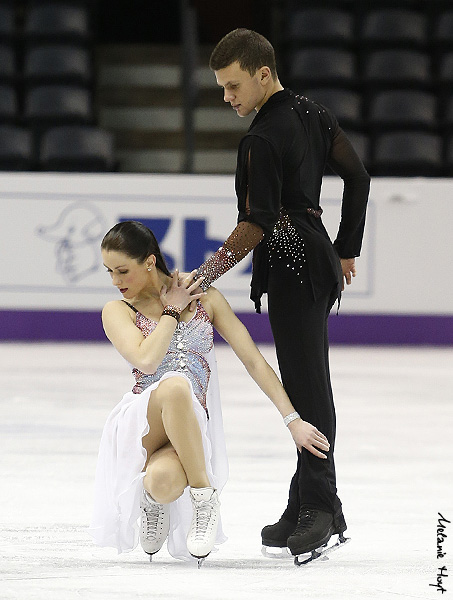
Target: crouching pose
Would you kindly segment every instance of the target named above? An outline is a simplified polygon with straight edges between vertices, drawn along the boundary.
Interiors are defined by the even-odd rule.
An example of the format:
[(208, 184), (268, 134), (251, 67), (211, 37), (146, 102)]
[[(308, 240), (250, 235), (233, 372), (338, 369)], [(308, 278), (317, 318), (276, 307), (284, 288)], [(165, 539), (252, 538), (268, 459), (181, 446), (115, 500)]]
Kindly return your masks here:
[[(115, 547), (121, 552), (132, 550), (139, 542), (150, 557), (160, 550), (166, 540), (169, 553), (176, 558), (184, 560), (198, 559), (199, 565), (215, 546), (225, 541), (219, 511), (219, 495), (227, 479), (228, 471), (213, 345), (213, 326), (230, 345), (250, 374), (284, 417), (298, 449), (304, 447), (322, 459), (330, 446), (324, 435), (297, 415), (279, 380), (221, 294), (213, 286), (205, 293), (198, 293), (200, 280), (193, 281), (194, 273), (185, 278), (169, 273), (153, 233), (138, 221), (127, 221), (115, 225), (105, 236), (101, 245), (103, 262), (124, 299), (107, 302), (102, 313), (104, 329), (109, 340), (132, 367), (135, 384), (109, 415), (102, 434), (96, 472), (94, 512), (90, 532), (98, 545)], [(196, 301), (195, 313), (188, 310), (191, 301)]]

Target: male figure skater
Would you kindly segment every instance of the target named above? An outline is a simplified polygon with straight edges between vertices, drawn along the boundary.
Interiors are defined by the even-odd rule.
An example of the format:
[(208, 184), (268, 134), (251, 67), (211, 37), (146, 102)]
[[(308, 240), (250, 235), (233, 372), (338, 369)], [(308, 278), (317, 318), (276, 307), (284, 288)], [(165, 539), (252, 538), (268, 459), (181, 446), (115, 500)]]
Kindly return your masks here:
[[(262, 528), (263, 545), (289, 548), (294, 555), (310, 552), (326, 543), (334, 533), (343, 534), (346, 524), (337, 492), (334, 460), (335, 412), (329, 373), (327, 319), (332, 306), (356, 274), (355, 259), (360, 254), (369, 189), (370, 178), (348, 139), (330, 110), (282, 86), (277, 75), (274, 49), (267, 39), (252, 30), (237, 29), (227, 34), (218, 44), (210, 57), (210, 66), (224, 92), (224, 98), (241, 118), (256, 110), (256, 116), (239, 145), (235, 186), (238, 202), (238, 224), (221, 248), (198, 269), (198, 276), (204, 275), (204, 289), (254, 249), (251, 297), (260, 313), (260, 297), (267, 291), (269, 315), (283, 384), (297, 412), (285, 416), (285, 425), (300, 416), (314, 425), (328, 438), (331, 447), (326, 456), (315, 456), (305, 450), (298, 452), (296, 471), (291, 481), (287, 506), (278, 522)], [(322, 210), (319, 204), (322, 178), (327, 165), (344, 181), (341, 217), (337, 236), (332, 245), (321, 219)]]

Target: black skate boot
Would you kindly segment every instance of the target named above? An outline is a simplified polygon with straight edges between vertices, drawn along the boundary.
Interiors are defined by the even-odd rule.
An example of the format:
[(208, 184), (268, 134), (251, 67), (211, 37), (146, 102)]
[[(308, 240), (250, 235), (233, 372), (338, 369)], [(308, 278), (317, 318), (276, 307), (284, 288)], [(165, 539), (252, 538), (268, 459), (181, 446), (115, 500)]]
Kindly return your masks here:
[[(291, 522), (282, 517), (281, 517), (277, 523), (265, 526), (262, 530), (261, 534), (263, 547), (262, 548), (262, 554), (269, 558), (283, 558), (288, 556), (287, 547), (287, 539), (294, 531), (296, 527), (296, 523)], [(269, 551), (270, 548), (280, 549), (280, 551)]]
[[(346, 523), (341, 508), (335, 514), (312, 507), (303, 506), (300, 510), (298, 522), (296, 529), (288, 539), (288, 547), (292, 554), (296, 557), (295, 562), (296, 565), (304, 564), (317, 558), (337, 547), (349, 540), (343, 537), (343, 533), (346, 529)], [(326, 548), (331, 536), (336, 533), (339, 535), (338, 542), (333, 546)], [(299, 555), (307, 554), (311, 553), (310, 557), (302, 561), (298, 559)]]
[(293, 533), (296, 528), (296, 523), (293, 523), (281, 517), (279, 521), (272, 525), (268, 525), (263, 528), (261, 532), (262, 540), (263, 545), (274, 547), (286, 547), (288, 537)]
[(334, 525), (335, 529), (334, 533), (340, 535), (344, 533), (344, 532), (347, 528), (347, 526), (344, 515), (343, 514), (341, 506), (335, 513), (334, 518)]

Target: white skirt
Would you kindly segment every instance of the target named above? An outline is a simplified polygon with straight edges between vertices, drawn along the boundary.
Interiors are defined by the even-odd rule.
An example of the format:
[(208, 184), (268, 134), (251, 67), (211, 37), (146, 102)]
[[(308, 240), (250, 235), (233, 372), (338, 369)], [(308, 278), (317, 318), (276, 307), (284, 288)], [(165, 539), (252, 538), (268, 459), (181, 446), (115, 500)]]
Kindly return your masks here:
[[(89, 532), (99, 546), (115, 547), (119, 553), (131, 551), (139, 544), (139, 534), (140, 502), (143, 489), (144, 468), (146, 460), (146, 452), (142, 445), (142, 437), (148, 433), (147, 411), (150, 394), (165, 379), (176, 376), (186, 378), (191, 387), (194, 410), (201, 430), (207, 474), (211, 484), (220, 493), (228, 477), (228, 466), (223, 428), (216, 362), (213, 349), (207, 357), (211, 371), (210, 381), (207, 395), (208, 419), (205, 411), (194, 394), (190, 381), (183, 373), (172, 371), (165, 373), (161, 379), (139, 394), (128, 392), (110, 414), (104, 427), (101, 439), (95, 478), (93, 515)], [(168, 551), (173, 557), (184, 560), (193, 560), (187, 549), (186, 540), (192, 516), (192, 507), (187, 487), (182, 496), (170, 505), (170, 528), (167, 544)], [(220, 521), (217, 536), (216, 545), (227, 541)]]

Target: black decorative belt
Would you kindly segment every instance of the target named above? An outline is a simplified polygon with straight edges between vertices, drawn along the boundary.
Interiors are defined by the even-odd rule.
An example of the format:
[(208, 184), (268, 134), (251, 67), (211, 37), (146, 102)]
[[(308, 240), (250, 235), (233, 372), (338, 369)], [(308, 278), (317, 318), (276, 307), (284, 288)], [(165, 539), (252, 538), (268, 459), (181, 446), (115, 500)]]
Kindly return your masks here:
[(322, 213), (323, 215), (323, 210), (324, 209), (320, 208), (317, 210), (309, 207), (309, 208), (306, 209), (307, 213), (316, 218), (321, 218)]

